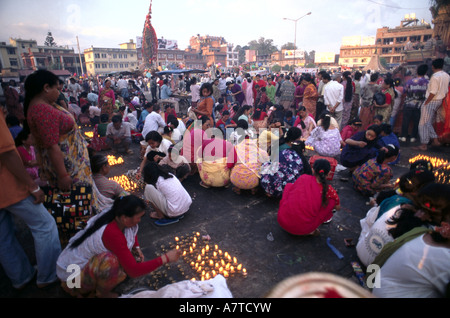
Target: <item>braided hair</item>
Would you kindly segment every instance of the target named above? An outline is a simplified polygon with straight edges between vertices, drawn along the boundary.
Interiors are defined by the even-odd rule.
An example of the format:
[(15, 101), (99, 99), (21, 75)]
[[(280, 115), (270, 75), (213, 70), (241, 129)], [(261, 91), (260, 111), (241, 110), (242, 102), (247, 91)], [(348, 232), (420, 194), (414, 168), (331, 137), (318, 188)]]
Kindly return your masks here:
[(314, 162), (313, 168), (315, 176), (319, 178), (319, 182), (321, 183), (323, 188), (322, 191), (322, 206), (326, 206), (328, 202), (327, 198), (328, 190), (328, 184), (327, 177), (329, 173), (331, 170), (331, 165), (328, 160), (323, 159), (319, 159)]

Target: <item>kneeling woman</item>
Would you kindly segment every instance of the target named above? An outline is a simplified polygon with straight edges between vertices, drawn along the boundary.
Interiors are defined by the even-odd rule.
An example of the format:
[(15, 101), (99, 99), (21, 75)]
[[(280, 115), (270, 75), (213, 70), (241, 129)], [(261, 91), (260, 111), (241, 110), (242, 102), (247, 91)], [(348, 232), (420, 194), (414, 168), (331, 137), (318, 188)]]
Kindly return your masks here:
[(389, 182), (393, 176), (393, 171), (389, 164), (397, 159), (400, 150), (395, 145), (387, 145), (387, 152), (383, 151), (380, 151), (377, 157), (369, 160), (365, 163), (357, 168), (353, 173), (354, 188), (363, 194), (363, 195), (372, 196), (379, 192), (386, 190), (390, 190), (395, 186)]
[(278, 213), (278, 222), (283, 229), (289, 233), (295, 235), (320, 235), (318, 227), (325, 222), (331, 219), (333, 215), (333, 209), (340, 210), (340, 201), (336, 191), (327, 181), (327, 176), (332, 168), (328, 160), (320, 159), (314, 162), (313, 169), (313, 175), (304, 174), (299, 177), (296, 182), (292, 184), (288, 183), (284, 190)]
[(311, 174), (311, 168), (308, 161), (304, 155), (305, 147), (304, 143), (299, 139), (302, 137), (302, 133), (300, 129), (295, 127), (289, 129), (285, 138), (286, 143), (290, 147), (281, 151), (279, 157), (278, 161), (264, 163), (261, 168), (261, 185), (268, 197), (280, 198), (287, 183), (294, 183), (303, 173)]
[[(119, 284), (124, 281), (126, 277), (137, 278), (148, 274), (167, 263), (177, 261), (181, 255), (179, 250), (173, 250), (153, 260), (145, 261), (137, 239), (138, 225), (145, 214), (146, 205), (144, 201), (134, 196), (119, 197), (115, 202), (111, 210), (95, 216), (90, 220), (86, 229), (79, 232), (71, 239), (68, 246), (61, 254), (57, 262), (57, 274), (62, 283), (63, 289), (75, 297), (100, 297), (104, 298), (117, 297), (112, 291)], [(78, 286), (71, 288), (68, 284), (74, 271), (73, 264), (82, 270), (74, 280), (80, 282)]]
[(144, 171), (144, 181), (147, 185), (146, 186), (144, 195), (145, 199), (149, 201), (155, 210), (150, 216), (157, 220), (156, 225), (168, 225), (179, 221), (180, 218), (189, 210), (192, 203), (192, 199), (181, 183), (176, 177), (161, 166), (156, 163), (152, 162), (145, 166)]

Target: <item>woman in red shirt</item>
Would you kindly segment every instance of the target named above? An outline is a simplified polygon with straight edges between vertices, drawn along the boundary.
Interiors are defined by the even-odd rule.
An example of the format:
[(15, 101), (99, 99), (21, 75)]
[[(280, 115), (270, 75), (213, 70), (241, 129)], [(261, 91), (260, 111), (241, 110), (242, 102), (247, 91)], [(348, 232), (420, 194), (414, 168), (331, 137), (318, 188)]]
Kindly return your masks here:
[[(132, 195), (116, 199), (113, 206), (109, 211), (92, 218), (86, 229), (81, 231), (71, 240), (69, 245), (60, 255), (57, 262), (57, 274), (62, 283), (63, 289), (73, 296), (94, 296), (108, 298), (119, 296), (111, 291), (128, 276), (132, 278), (137, 278), (150, 273), (165, 264), (178, 261), (181, 255), (181, 250), (174, 249), (150, 261), (146, 261), (137, 241), (138, 225), (145, 214), (146, 205), (143, 200)], [(77, 265), (82, 270), (78, 277), (81, 285), (76, 288), (70, 288), (67, 283), (72, 278), (71, 273), (68, 269), (72, 265)]]

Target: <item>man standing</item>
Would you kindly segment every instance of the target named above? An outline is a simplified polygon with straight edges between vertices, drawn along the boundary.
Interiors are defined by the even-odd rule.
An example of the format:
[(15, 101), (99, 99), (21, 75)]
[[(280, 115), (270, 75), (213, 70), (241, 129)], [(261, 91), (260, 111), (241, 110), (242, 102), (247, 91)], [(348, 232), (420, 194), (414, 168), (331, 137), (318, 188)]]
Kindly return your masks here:
[(417, 76), (406, 83), (404, 92), (405, 98), (403, 110), (402, 128), (401, 137), (398, 138), (402, 142), (406, 142), (409, 135), (409, 130), (410, 124), (412, 121), (412, 132), (410, 141), (415, 142), (418, 137), (418, 127), (421, 115), (421, 108), (426, 98), (426, 93), (429, 81), (425, 77), (428, 71), (428, 67), (425, 63), (417, 67)]
[(45, 198), (44, 192), (40, 188), (32, 179), (23, 165), (11, 134), (6, 125), (3, 113), (0, 109), (0, 182), (2, 186), (0, 193), (0, 263), (15, 289), (21, 289), (35, 277), (36, 270), (31, 264), (25, 252), (16, 238), (14, 222), (14, 216), (19, 217), (29, 228), (33, 236), (37, 267), (36, 283), (38, 288), (42, 288), (59, 280), (56, 275), (56, 262), (61, 252), (61, 246), (55, 220), (43, 205)]
[(339, 74), (335, 74), (332, 80), (330, 74), (324, 74), (322, 79), (325, 85), (324, 88), (324, 101), (326, 108), (330, 113), (331, 116), (336, 119), (337, 122), (340, 128), (341, 127), (343, 108), (344, 86), (335, 80), (342, 76)]
[(218, 87), (221, 93), (221, 96), (225, 98), (226, 97), (227, 81), (227, 77), (226, 73), (222, 73), (220, 78), (219, 81)]
[(294, 106), (294, 95), (296, 88), (294, 84), (290, 79), (290, 75), (286, 75), (288, 76), (285, 76), (285, 80), (281, 85), (280, 90), (281, 94), (280, 99), (280, 105), (282, 105), (285, 110), (286, 111), (290, 110), (291, 107)]
[(443, 71), (444, 63), (443, 59), (439, 58), (434, 60), (432, 63), (432, 71), (433, 73), (430, 79), (426, 93), (426, 99), (422, 107), (419, 125), (419, 133), (421, 141), (421, 146), (417, 147), (417, 150), (427, 150), (428, 143), (431, 141), (433, 146), (441, 146), (440, 142), (438, 141), (438, 137), (433, 127), (436, 117), (437, 110), (442, 106), (442, 103), (448, 92), (448, 88), (450, 80), (450, 76), (445, 72)]

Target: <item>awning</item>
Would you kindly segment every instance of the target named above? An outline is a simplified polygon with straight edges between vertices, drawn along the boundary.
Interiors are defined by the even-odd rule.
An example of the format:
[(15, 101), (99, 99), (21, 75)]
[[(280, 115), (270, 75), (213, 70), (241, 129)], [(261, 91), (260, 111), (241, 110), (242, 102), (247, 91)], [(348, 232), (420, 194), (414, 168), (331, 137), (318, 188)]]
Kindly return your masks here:
[(207, 71), (195, 69), (191, 69), (193, 70), (169, 70), (158, 72), (155, 74), (160, 75), (177, 74), (183, 74), (200, 73), (207, 73)]

